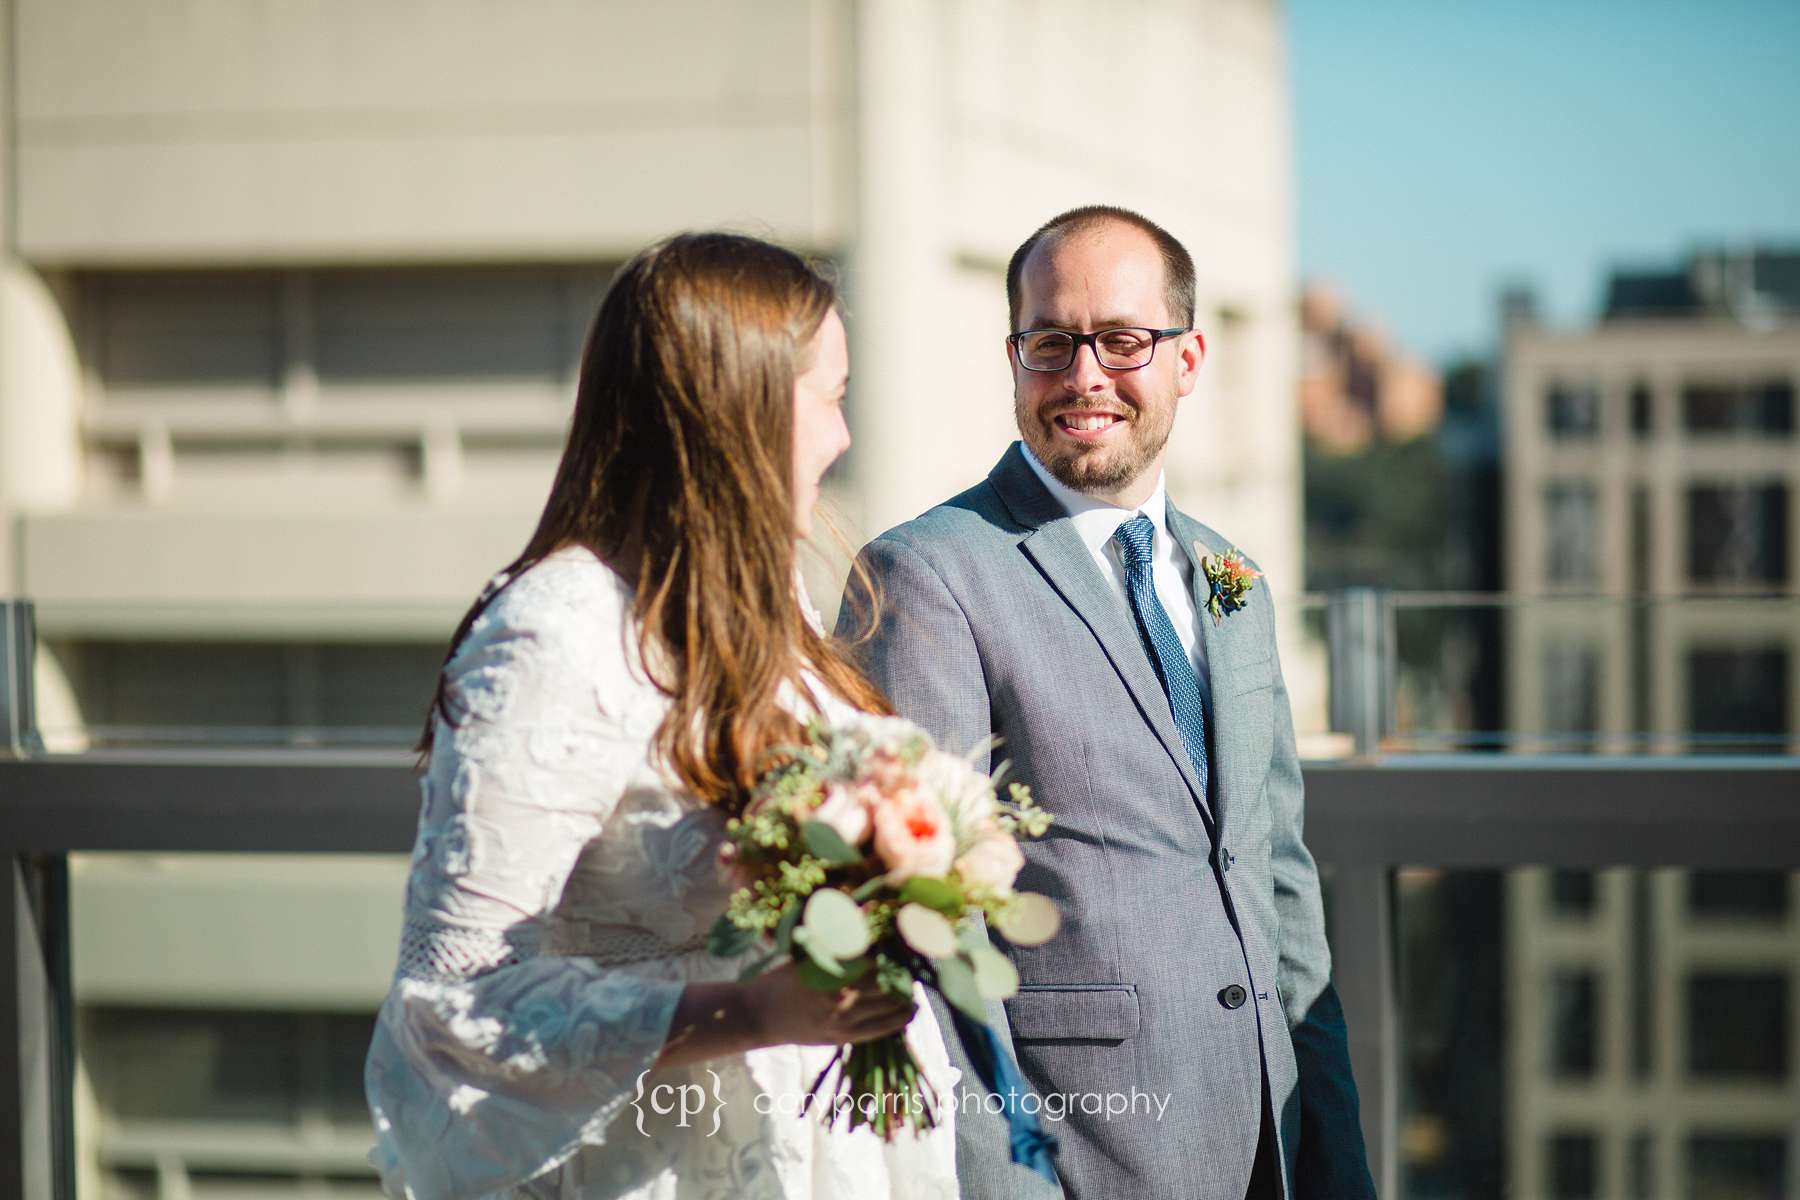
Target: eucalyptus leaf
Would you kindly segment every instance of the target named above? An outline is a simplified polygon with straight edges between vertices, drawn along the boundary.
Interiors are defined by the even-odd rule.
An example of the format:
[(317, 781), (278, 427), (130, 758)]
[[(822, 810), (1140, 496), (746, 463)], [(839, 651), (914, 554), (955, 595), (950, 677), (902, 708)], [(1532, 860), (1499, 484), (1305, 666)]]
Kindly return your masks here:
[(842, 866), (860, 862), (863, 855), (853, 847), (831, 826), (825, 822), (816, 820), (807, 820), (801, 826), (802, 837), (808, 851), (830, 866)]
[(906, 966), (883, 954), (878, 957), (876, 968), (878, 981), (883, 991), (898, 999), (907, 1000), (912, 999), (914, 985), (916, 981), (913, 972)]
[(908, 903), (901, 907), (895, 915), (895, 924), (902, 937), (911, 948), (927, 958), (940, 959), (952, 956), (957, 952), (958, 941), (955, 929), (941, 913), (917, 903)]
[(1050, 898), (1037, 893), (1022, 892), (1015, 895), (997, 915), (995, 925), (1008, 940), (1016, 945), (1027, 946), (1043, 944), (1056, 935), (1061, 923), (1060, 911)]
[(802, 961), (803, 965), (810, 963), (834, 978), (841, 980), (844, 975), (843, 965), (837, 958), (821, 947), (809, 928), (802, 926), (794, 931), (792, 939), (794, 945), (799, 946), (805, 956)]
[(964, 898), (961, 891), (955, 885), (944, 879), (925, 876), (916, 876), (907, 880), (901, 889), (901, 898), (904, 902), (917, 903), (948, 915), (960, 913), (964, 905)]
[(1004, 1000), (1017, 994), (1019, 983), (1018, 971), (1006, 956), (989, 944), (973, 949), (969, 956), (973, 966), (976, 987), (985, 1000)]
[(790, 952), (793, 931), (801, 917), (804, 908), (800, 902), (796, 901), (791, 903), (780, 919), (775, 929), (774, 938), (777, 947), (784, 953)]
[(755, 931), (743, 928), (734, 923), (727, 915), (721, 915), (708, 932), (707, 943), (709, 951), (717, 957), (735, 957), (750, 949), (756, 943), (757, 935)]
[(868, 967), (866, 960), (858, 960), (842, 965), (841, 972), (834, 974), (822, 968), (812, 959), (806, 958), (799, 961), (797, 970), (802, 983), (815, 990), (831, 992), (838, 990), (867, 973)]
[(985, 1004), (977, 984), (974, 970), (966, 958), (957, 957), (940, 960), (935, 963), (938, 989), (946, 1000), (972, 1019), (985, 1024), (989, 1018)]
[(842, 891), (827, 888), (816, 891), (807, 899), (802, 924), (808, 933), (808, 945), (835, 959), (852, 959), (868, 949), (871, 939), (867, 919), (855, 901)]
[(958, 946), (966, 953), (972, 954), (979, 947), (986, 947), (991, 945), (984, 925), (979, 919), (960, 922), (955, 927)]

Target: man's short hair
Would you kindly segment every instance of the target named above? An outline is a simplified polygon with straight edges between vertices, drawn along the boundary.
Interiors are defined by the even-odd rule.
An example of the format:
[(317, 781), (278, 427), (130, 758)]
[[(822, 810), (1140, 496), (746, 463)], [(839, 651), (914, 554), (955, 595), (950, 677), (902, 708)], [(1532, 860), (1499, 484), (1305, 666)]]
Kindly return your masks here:
[(1195, 268), (1191, 255), (1175, 237), (1153, 221), (1134, 211), (1112, 205), (1086, 205), (1063, 212), (1038, 228), (1015, 251), (1008, 264), (1006, 282), (1011, 328), (1017, 330), (1024, 264), (1030, 255), (1045, 239), (1084, 231), (1111, 222), (1121, 223), (1138, 229), (1150, 237), (1158, 248), (1164, 267), (1167, 303), (1171, 321), (1192, 327), (1195, 310)]

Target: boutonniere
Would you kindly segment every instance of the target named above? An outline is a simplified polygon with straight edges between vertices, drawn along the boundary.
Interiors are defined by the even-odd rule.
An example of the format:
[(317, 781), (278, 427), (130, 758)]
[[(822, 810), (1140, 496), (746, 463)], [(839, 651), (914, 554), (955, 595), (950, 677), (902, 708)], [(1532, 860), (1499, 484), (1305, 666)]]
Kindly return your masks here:
[[(1204, 606), (1213, 617), (1216, 626), (1221, 624), (1225, 615), (1245, 607), (1247, 597), (1262, 574), (1247, 564), (1241, 551), (1234, 548), (1221, 555), (1200, 554), (1199, 562), (1209, 586), (1209, 594)], [(1195, 546), (1196, 551), (1203, 551), (1198, 541)]]

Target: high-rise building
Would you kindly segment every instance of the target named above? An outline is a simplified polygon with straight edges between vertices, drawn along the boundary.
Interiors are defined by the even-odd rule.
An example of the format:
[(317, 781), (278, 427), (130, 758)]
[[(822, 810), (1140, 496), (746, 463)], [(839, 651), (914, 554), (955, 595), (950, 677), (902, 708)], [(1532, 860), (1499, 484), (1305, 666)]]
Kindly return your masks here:
[[(401, 743), (411, 737), (455, 615), (529, 534), (559, 450), (585, 325), (614, 266), (653, 239), (684, 228), (724, 226), (767, 234), (838, 264), (852, 337), (854, 448), (830, 483), (853, 537), (869, 536), (980, 478), (1012, 436), (1002, 269), (1015, 244), (1057, 210), (1092, 201), (1138, 207), (1185, 240), (1201, 264), (1199, 320), (1212, 353), (1175, 429), (1171, 491), (1258, 557), (1280, 591), (1301, 588), (1289, 123), (1283, 21), (1274, 0), (1161, 0), (1109, 10), (998, 0), (786, 0), (753, 6), (693, 0), (634, 6), (515, 2), (119, 6), (100, 0), (0, 0), (0, 432), (0, 590), (36, 600), (43, 643), (37, 678), (45, 734), (59, 746), (186, 737)], [(82, 1019), (84, 1196), (186, 1196), (362, 1187), (361, 1039), (392, 962), (400, 869), (396, 864), (89, 859), (75, 863), (75, 954)], [(837, 580), (824, 568), (816, 582), (828, 609)], [(305, 913), (332, 915), (330, 939)]]
[[(1526, 746), (1561, 750), (1800, 753), (1800, 627), (1791, 596), (1800, 588), (1800, 447), (1795, 394), (1800, 382), (1800, 253), (1697, 254), (1676, 272), (1616, 274), (1600, 322), (1577, 332), (1554, 332), (1524, 318), (1509, 324), (1504, 367), (1506, 580), (1525, 600), (1508, 610), (1509, 724)], [(1800, 1066), (1793, 1041), (1794, 998), (1800, 985), (1800, 892), (1788, 874), (1522, 870), (1509, 879), (1506, 916), (1509, 1175), (1521, 1193), (1551, 1197), (1791, 1195), (1800, 1161)]]

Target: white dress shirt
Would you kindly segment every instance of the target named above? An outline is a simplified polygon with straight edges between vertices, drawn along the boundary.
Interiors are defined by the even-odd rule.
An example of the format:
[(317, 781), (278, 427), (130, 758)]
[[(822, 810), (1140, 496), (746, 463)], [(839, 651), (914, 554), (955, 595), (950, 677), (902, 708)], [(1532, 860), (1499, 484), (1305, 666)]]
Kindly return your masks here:
[(1068, 514), (1104, 576), (1130, 612), (1123, 559), (1114, 535), (1121, 524), (1141, 513), (1153, 524), (1152, 565), (1154, 588), (1194, 667), (1205, 701), (1211, 702), (1205, 650), (1197, 624), (1199, 617), (1192, 595), (1194, 563), (1187, 548), (1181, 546), (1168, 530), (1166, 484), (1160, 470), (1154, 490), (1142, 507), (1131, 511), (1076, 491), (1054, 477), (1023, 442), (1019, 443), (1026, 462)]

